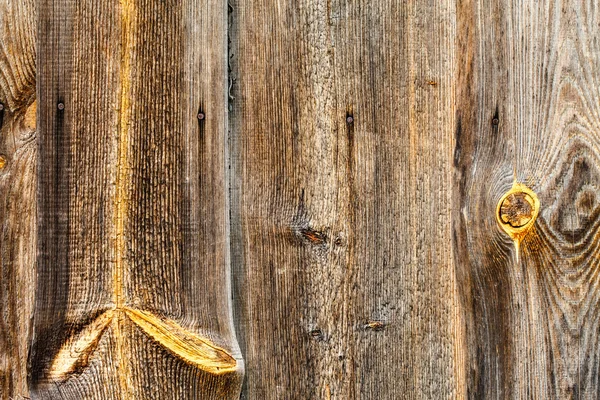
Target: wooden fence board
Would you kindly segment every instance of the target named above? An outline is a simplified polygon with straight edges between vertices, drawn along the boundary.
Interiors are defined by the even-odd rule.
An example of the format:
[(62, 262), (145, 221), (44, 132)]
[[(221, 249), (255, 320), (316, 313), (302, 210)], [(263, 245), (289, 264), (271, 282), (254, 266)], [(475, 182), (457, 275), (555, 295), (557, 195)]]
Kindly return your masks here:
[(225, 164), (227, 80), (226, 5), (215, 1), (55, 1), (40, 2), (38, 57), (38, 89), (40, 148), (38, 275), (31, 361), (31, 388), (37, 398), (107, 399), (238, 398), (243, 370), (233, 330), (228, 284), (229, 256)]
[[(467, 336), (468, 393), (474, 398), (596, 398), (598, 394), (598, 323), (599, 286), (597, 236), (600, 174), (598, 152), (600, 120), (597, 115), (600, 109), (598, 72), (600, 68), (600, 10), (596, 1), (503, 2), (473, 0), (460, 3), (457, 14), (457, 146), (455, 154), (458, 190), (454, 210), (458, 279), (462, 294)], [(526, 185), (538, 195), (541, 209), (532, 229), (523, 239), (518, 252), (511, 239), (496, 225), (495, 211), (498, 201), (512, 186), (515, 180)]]
[(35, 33), (36, 17), (34, 1), (13, 2), (4, 0), (0, 2), (0, 227), (0, 399), (22, 399), (28, 396), (27, 381), (27, 359), (30, 335), (30, 320), (32, 315), (34, 292), (30, 286), (35, 280), (34, 274), (36, 226), (36, 164), (37, 156), (36, 133), (35, 76)]
[(232, 154), (232, 245), (238, 331), (248, 369), (245, 397), (253, 399), (300, 398), (461, 398), (462, 357), (457, 348), (461, 341), (452, 252), (452, 162), (454, 143), (454, 2), (324, 1), (239, 1), (232, 2), (230, 24), (233, 89), (231, 118)]

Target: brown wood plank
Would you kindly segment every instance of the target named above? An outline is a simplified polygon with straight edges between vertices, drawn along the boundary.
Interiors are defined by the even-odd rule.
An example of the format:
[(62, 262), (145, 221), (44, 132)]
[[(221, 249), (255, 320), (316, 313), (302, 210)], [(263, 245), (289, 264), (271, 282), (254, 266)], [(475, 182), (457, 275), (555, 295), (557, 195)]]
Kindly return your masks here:
[(33, 1), (10, 2), (0, 0), (0, 219), (1, 223), (0, 244), (0, 399), (22, 399), (28, 397), (27, 378), (27, 358), (30, 335), (30, 320), (33, 309), (33, 293), (31, 286), (34, 281), (36, 222), (35, 208), (36, 202), (36, 167), (37, 157), (36, 134), (35, 75), (35, 5)]
[[(396, 2), (359, 0), (233, 1), (230, 8), (231, 66), (231, 171), (226, 170), (227, 93), (226, 4), (212, 1), (41, 1), (39, 13), (39, 170), (35, 119), (33, 3), (0, 1), (0, 157), (0, 221), (0, 398), (238, 398), (242, 366), (231, 322), (229, 298), (229, 232), (231, 236), (236, 319), (249, 377), (242, 398), (592, 398), (598, 393), (597, 245), (598, 209), (598, 86), (600, 10), (593, 1), (505, 2), (491, 0)], [(518, 181), (536, 193), (542, 208), (517, 245), (498, 225), (498, 203)], [(518, 223), (532, 212), (512, 197), (507, 220)], [(232, 208), (228, 209), (226, 176), (232, 181)], [(30, 326), (34, 298), (33, 340)], [(27, 372), (33, 393), (27, 393)]]
[[(600, 192), (599, 132), (600, 10), (596, 1), (509, 2), (474, 0), (460, 2), (457, 14), (457, 110), (455, 162), (457, 187), (454, 212), (458, 279), (462, 294), (467, 336), (468, 392), (472, 398), (594, 398), (598, 397), (599, 317), (598, 231)], [(516, 180), (536, 193), (540, 203), (539, 215), (517, 248), (496, 221), (496, 205)]]
[(462, 398), (462, 337), (457, 304), (452, 247), (452, 151), (454, 147), (454, 1), (391, 2), (382, 0), (345, 2), (333, 0), (255, 1), (233, 0), (230, 24), (233, 89), (232, 98), (232, 250), (238, 330), (246, 364), (247, 382), (244, 399), (308, 398), (337, 399), (372, 398)]
[[(36, 292), (33, 350), (30, 357), (32, 394), (37, 398), (100, 399), (238, 398), (243, 370), (233, 330), (228, 288), (229, 252), (226, 228), (228, 224), (225, 171), (225, 143), (227, 128), (227, 90), (226, 5), (211, 0), (167, 1), (126, 0), (104, 2), (41, 1), (38, 26), (40, 165), (38, 286)], [(198, 119), (200, 110), (207, 117)]]

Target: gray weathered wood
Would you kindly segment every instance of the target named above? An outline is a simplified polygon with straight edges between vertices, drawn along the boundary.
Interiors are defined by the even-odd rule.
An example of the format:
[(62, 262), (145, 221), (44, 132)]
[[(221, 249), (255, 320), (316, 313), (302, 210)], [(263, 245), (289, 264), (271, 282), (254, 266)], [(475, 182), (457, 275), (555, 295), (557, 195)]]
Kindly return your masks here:
[[(598, 370), (600, 353), (599, 336), (598, 222), (600, 199), (600, 118), (599, 76), (600, 66), (600, 9), (597, 1), (524, 1), (504, 2), (472, 0), (459, 2), (457, 13), (457, 111), (455, 160), (457, 189), (453, 208), (458, 279), (465, 316), (467, 381), (468, 394), (473, 398), (597, 398), (599, 393)], [(525, 184), (538, 195), (541, 213), (517, 250), (512, 241), (498, 226), (494, 214), (500, 197), (511, 188), (515, 180)]]
[(34, 291), (30, 288), (35, 279), (34, 273), (36, 226), (35, 214), (36, 204), (36, 108), (34, 100), (35, 88), (35, 6), (33, 1), (11, 1), (1, 0), (0, 5), (0, 227), (0, 399), (22, 399), (28, 397), (27, 380), (27, 359)]
[(234, 1), (231, 19), (233, 86), (232, 119), (232, 232), (234, 276), (238, 327), (247, 369), (245, 398), (256, 399), (328, 399), (461, 398), (463, 366), (458, 346), (462, 343), (458, 316), (451, 233), (454, 131), (454, 1), (389, 2), (384, 0), (347, 2), (334, 0), (256, 1)]
[[(39, 5), (38, 36), (38, 89), (40, 153), (38, 264), (34, 327), (30, 367), (32, 396), (36, 398), (97, 399), (239, 398), (243, 368), (233, 330), (228, 284), (229, 256), (225, 149), (227, 126), (226, 4), (220, 2), (195, 0), (158, 2), (142, 0), (94, 1), (42, 0)], [(198, 119), (199, 111), (207, 117)]]

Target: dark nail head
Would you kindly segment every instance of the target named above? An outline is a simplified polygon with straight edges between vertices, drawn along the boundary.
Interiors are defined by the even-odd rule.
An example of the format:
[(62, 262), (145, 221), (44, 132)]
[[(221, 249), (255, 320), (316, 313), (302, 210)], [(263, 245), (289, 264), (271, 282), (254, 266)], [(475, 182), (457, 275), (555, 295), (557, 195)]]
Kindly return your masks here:
[(352, 124), (354, 121), (353, 116), (347, 116), (346, 121), (348, 124)]
[(492, 120), (492, 124), (494, 125), (498, 125), (499, 123), (499, 119), (497, 118), (493, 118)]
[(4, 106), (1, 102), (0, 105), (0, 111), (4, 110)]
[(60, 102), (57, 106), (58, 110), (62, 110), (61, 111), (65, 109), (65, 107), (64, 103)]
[(201, 112), (202, 113), (198, 113), (197, 118), (200, 120), (204, 120), (205, 118), (205, 114)]

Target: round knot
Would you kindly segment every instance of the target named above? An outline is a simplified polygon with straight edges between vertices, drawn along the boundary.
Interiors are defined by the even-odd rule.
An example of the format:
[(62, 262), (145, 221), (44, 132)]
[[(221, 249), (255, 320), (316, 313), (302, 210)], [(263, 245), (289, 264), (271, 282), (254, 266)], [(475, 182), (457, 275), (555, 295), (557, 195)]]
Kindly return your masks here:
[(500, 214), (499, 216), (502, 222), (516, 228), (522, 227), (526, 225), (534, 218), (535, 210), (535, 204), (533, 198), (528, 194), (524, 192), (516, 192), (507, 196), (503, 201), (500, 207)]

